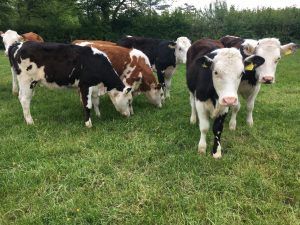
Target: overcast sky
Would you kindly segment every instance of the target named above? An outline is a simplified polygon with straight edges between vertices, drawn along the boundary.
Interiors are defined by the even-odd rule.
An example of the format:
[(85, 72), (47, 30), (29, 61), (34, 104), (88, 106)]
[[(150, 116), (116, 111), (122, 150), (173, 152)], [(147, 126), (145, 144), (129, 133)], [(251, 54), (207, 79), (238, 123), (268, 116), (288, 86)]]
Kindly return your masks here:
[[(295, 6), (300, 9), (300, 0), (226, 0), (228, 6), (233, 5), (234, 5), (236, 9), (243, 9), (247, 8), (251, 9), (259, 7), (271, 7), (276, 9), (277, 8), (283, 8), (288, 7)], [(215, 2), (215, 0), (173, 0), (174, 4), (173, 2), (174, 7), (180, 6), (186, 3), (194, 5), (197, 9), (207, 7), (211, 2)]]

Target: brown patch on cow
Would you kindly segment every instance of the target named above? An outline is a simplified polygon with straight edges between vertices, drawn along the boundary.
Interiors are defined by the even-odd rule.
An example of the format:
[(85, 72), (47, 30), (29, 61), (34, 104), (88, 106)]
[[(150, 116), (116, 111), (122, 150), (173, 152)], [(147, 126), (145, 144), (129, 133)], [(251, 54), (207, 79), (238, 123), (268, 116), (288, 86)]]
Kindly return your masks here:
[(241, 45), (244, 41), (245, 40), (239, 37), (229, 36), (225, 36), (221, 38), (220, 41), (225, 47), (234, 47), (238, 49), (240, 49)]
[(25, 33), (21, 35), (23, 39), (23, 41), (31, 41), (40, 42), (44, 42), (43, 38), (37, 34), (32, 32), (28, 32), (30, 33)]
[(116, 43), (110, 41), (94, 40), (75, 40), (72, 42), (72, 44), (76, 44), (84, 42), (89, 42), (95, 44), (111, 45), (116, 45)]
[[(143, 92), (148, 91), (153, 87), (158, 88), (157, 85), (158, 85), (155, 76), (152, 71), (150, 67), (146, 62), (144, 58), (140, 56), (136, 56), (130, 57), (130, 53), (133, 49), (130, 49), (118, 46), (98, 44), (90, 44), (86, 45), (96, 48), (101, 51), (105, 52), (112, 63), (114, 69), (115, 69), (119, 76), (122, 76), (128, 65), (133, 68), (125, 74), (126, 78), (126, 83), (131, 86), (138, 88), (138, 90)], [(90, 42), (87, 40), (82, 40), (82, 42)], [(81, 42), (76, 42), (79, 43)]]

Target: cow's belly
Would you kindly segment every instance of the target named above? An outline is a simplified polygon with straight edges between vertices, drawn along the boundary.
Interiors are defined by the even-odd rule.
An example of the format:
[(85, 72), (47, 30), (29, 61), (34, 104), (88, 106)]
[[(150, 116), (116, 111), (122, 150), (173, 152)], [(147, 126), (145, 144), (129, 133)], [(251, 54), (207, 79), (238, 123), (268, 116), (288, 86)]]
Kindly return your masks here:
[(176, 69), (176, 67), (172, 66), (168, 66), (164, 71), (164, 75), (166, 79), (171, 78), (174, 73)]

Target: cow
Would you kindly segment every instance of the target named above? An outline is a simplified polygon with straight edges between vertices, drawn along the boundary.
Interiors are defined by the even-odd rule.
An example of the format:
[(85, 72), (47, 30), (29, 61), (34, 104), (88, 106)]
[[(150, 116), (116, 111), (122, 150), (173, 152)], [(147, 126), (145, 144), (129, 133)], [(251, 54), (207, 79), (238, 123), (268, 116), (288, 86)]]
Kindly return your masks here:
[(110, 45), (116, 45), (116, 43), (110, 41), (96, 40), (76, 40), (72, 41), (72, 44), (77, 44), (85, 42), (87, 42), (95, 44)]
[[(246, 99), (247, 105), (247, 117), (246, 122), (251, 128), (253, 125), (253, 112), (255, 100), (260, 90), (261, 84), (271, 84), (275, 82), (275, 78), (276, 68), (281, 57), (295, 52), (297, 45), (293, 43), (282, 45), (278, 39), (274, 38), (266, 38), (258, 40), (248, 39), (244, 39), (239, 37), (231, 36), (226, 36), (221, 38), (220, 40), (224, 45), (226, 47), (234, 47), (239, 49), (244, 58), (255, 54), (264, 58), (265, 59), (265, 63), (259, 67), (258, 67), (253, 70), (246, 70), (239, 87), (238, 93)], [(240, 108), (240, 102), (238, 104), (232, 107), (232, 113), (231, 118), (229, 123), (229, 127), (232, 131), (236, 129), (236, 120), (237, 114)]]
[(223, 44), (220, 41), (208, 39), (202, 39), (193, 43), (187, 52), (186, 73), (187, 84), (190, 94), (191, 113), (190, 122), (191, 124), (195, 124), (198, 116), (199, 122), (199, 126), (201, 134), (198, 146), (198, 153), (205, 153), (207, 145), (206, 140), (206, 135), (209, 129), (209, 116), (214, 119), (213, 127), (214, 141), (212, 152), (213, 157), (217, 159), (222, 157), (221, 148), (221, 136), (223, 129), (223, 124), (228, 111), (229, 106), (232, 106), (238, 104), (238, 96), (237, 92), (245, 66), (251, 63), (255, 63), (258, 66), (264, 62), (262, 57), (254, 55), (243, 60), (242, 56), (237, 48), (224, 48)]
[[(16, 42), (33, 41), (40, 42), (44, 42), (43, 38), (37, 34), (32, 32), (21, 34), (23, 35), (19, 35), (16, 31), (11, 30), (7, 30), (4, 34), (1, 30), (0, 33), (1, 37), (3, 38), (3, 42), (5, 47), (5, 55), (8, 55), (8, 47), (14, 43)], [(12, 72), (12, 92), (14, 95), (18, 95), (18, 92), (19, 90), (16, 75), (15, 76), (13, 69)]]
[(85, 124), (88, 128), (92, 127), (90, 115), (90, 110), (92, 107), (92, 92), (95, 86), (102, 84), (106, 87), (110, 97), (117, 111), (126, 117), (130, 116), (130, 106), (132, 99), (131, 88), (124, 85), (114, 70), (106, 54), (94, 48), (80, 46), (69, 44), (47, 43), (41, 43), (29, 41), (22, 43), (16, 43), (11, 45), (8, 50), (8, 54), (11, 65), (17, 76), (20, 89), (19, 94), (19, 98), (27, 124), (34, 124), (30, 111), (30, 103), (32, 98), (33, 90), (37, 83), (50, 88), (79, 87), (80, 92), (85, 114)]
[[(163, 91), (161, 85), (157, 83), (156, 79), (151, 69), (150, 63), (148, 58), (145, 54), (140, 51), (136, 49), (130, 49), (118, 46), (106, 45), (101, 44), (97, 44), (93, 42), (86, 41), (82, 42), (74, 41), (77, 45), (84, 46), (90, 46), (104, 52), (108, 57), (112, 64), (114, 69), (123, 81), (125, 85), (133, 88), (134, 93), (139, 92), (145, 93), (146, 96), (149, 102), (159, 107), (162, 107)], [(98, 94), (94, 94), (95, 98), (93, 98), (94, 108), (98, 116), (99, 114), (97, 110), (99, 102)], [(131, 107), (131, 114), (133, 114), (133, 110)]]
[(128, 36), (121, 39), (117, 42), (117, 45), (129, 48), (135, 48), (141, 51), (147, 55), (153, 68), (157, 71), (157, 74), (159, 82), (165, 89), (165, 97), (170, 97), (171, 78), (175, 71), (177, 63), (186, 63), (186, 53), (191, 44), (190, 40), (185, 37), (179, 37), (176, 42), (168, 40), (139, 37)]

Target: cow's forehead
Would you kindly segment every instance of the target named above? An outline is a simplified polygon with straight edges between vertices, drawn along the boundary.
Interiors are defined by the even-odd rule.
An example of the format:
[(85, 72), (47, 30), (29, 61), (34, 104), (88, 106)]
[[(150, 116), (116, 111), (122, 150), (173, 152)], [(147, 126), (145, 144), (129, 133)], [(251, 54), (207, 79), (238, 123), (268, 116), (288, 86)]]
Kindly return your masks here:
[(214, 65), (214, 69), (220, 70), (224, 72), (224, 73), (228, 72), (232, 72), (235, 71), (240, 72), (240, 70), (243, 70), (243, 65), (242, 56), (238, 50), (234, 48), (226, 48), (222, 49), (218, 49), (217, 51), (214, 51), (218, 54), (214, 57), (213, 61)]

